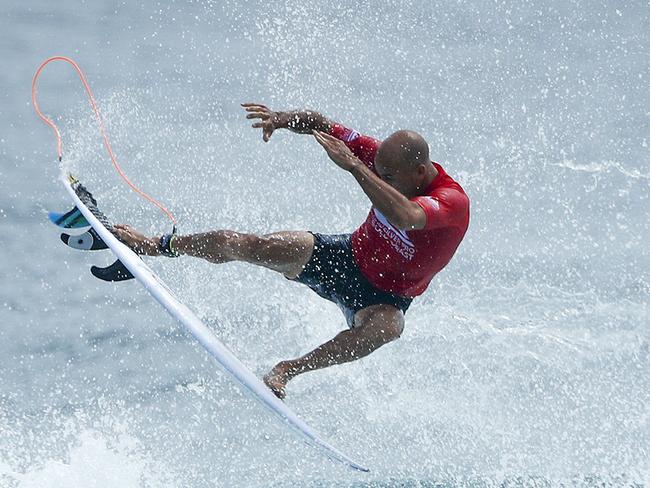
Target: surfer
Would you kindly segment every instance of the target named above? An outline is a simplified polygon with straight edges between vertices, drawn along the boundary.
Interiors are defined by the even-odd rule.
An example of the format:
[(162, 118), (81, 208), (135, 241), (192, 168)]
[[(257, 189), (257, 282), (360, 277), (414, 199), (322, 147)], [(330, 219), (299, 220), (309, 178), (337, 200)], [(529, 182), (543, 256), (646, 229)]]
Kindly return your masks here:
[(303, 231), (286, 231), (265, 235), (246, 234), (228, 230), (220, 230), (190, 235), (164, 235), (160, 237), (148, 237), (126, 225), (115, 225), (114, 234), (140, 254), (176, 256), (184, 255), (202, 258), (214, 263), (241, 261), (259, 265), (283, 274), (288, 279), (305, 284), (321, 296), (337, 304), (344, 313), (349, 328), (305, 355), (277, 363), (264, 378), (266, 384), (279, 398), (284, 398), (286, 383), (299, 374), (362, 358), (384, 345), (400, 337), (404, 327), (404, 316), (413, 299), (424, 292), (432, 278), (449, 262), (464, 236), (469, 222), (469, 199), (460, 185), (449, 176), (439, 164), (430, 160), (428, 143), (417, 132), (398, 130), (382, 142), (336, 123), (313, 111), (275, 112), (260, 104), (242, 103), (249, 119), (257, 119), (251, 127), (262, 130), (263, 140), (267, 143), (276, 129), (287, 129), (298, 134), (309, 134), (323, 147), (330, 159), (342, 169), (351, 174), (371, 201), (372, 207), (364, 223), (353, 234), (327, 235)]

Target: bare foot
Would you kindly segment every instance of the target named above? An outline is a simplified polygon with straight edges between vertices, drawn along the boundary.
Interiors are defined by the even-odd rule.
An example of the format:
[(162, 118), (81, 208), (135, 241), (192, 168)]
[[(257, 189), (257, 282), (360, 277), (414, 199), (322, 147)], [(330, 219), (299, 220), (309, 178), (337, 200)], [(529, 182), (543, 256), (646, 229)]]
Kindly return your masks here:
[(285, 389), (287, 383), (289, 379), (283, 367), (282, 363), (278, 363), (268, 374), (264, 376), (263, 381), (279, 399), (283, 400), (286, 396)]
[(158, 248), (158, 243), (156, 239), (147, 237), (130, 226), (122, 224), (114, 224), (112, 232), (117, 238), (132, 249), (139, 254), (154, 256), (160, 255), (160, 251)]

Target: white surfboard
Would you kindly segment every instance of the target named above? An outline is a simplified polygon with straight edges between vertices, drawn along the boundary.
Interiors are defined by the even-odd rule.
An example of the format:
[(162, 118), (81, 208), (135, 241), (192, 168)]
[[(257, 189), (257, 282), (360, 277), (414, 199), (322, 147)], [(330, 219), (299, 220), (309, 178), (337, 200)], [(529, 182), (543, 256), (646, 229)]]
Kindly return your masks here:
[(357, 463), (322, 438), (269, 390), (263, 382), (259, 379), (231, 352), (224, 346), (204, 323), (185, 305), (179, 301), (162, 281), (131, 249), (121, 242), (103, 225), (78, 196), (75, 190), (79, 183), (72, 175), (62, 176), (62, 181), (78, 208), (105, 243), (133, 275), (161, 305), (191, 333), (198, 341), (216, 360), (226, 373), (252, 397), (259, 401), (282, 420), (291, 430), (330, 459), (340, 462), (356, 470), (369, 471), (368, 469)]

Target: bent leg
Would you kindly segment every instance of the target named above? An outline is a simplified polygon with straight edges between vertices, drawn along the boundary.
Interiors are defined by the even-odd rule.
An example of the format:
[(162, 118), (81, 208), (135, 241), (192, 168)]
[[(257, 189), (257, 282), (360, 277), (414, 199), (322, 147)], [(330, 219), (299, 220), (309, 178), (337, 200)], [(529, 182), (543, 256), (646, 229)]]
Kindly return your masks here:
[(314, 239), (312, 233), (300, 231), (284, 231), (261, 236), (236, 232), (227, 230), (221, 230), (204, 233), (177, 237), (174, 241), (174, 247), (179, 253), (205, 259), (214, 263), (221, 263), (233, 261), (241, 261), (262, 266), (284, 274), (288, 278), (295, 278), (302, 270), (311, 257), (314, 246)]
[(404, 313), (392, 305), (380, 304), (368, 307), (359, 311), (355, 316), (355, 327), (341, 332), (332, 339), (301, 357), (291, 360), (280, 362), (264, 377), (264, 381), (278, 397), (284, 398), (286, 383), (296, 376), (305, 372), (319, 369), (356, 360), (366, 356), (378, 348), (400, 337), (404, 326)]

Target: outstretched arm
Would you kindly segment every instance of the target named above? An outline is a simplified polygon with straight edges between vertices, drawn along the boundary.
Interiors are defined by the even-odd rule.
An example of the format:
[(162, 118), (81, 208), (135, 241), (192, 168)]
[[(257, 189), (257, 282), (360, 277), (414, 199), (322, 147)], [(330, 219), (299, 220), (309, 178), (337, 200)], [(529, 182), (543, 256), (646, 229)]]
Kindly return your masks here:
[(267, 142), (276, 129), (284, 128), (300, 134), (312, 134), (316, 132), (330, 135), (345, 144), (355, 156), (374, 172), (374, 160), (380, 141), (366, 135), (361, 134), (327, 118), (317, 112), (309, 110), (280, 112), (272, 111), (263, 105), (254, 103), (245, 103), (241, 105), (246, 110), (248, 119), (260, 119), (260, 121), (253, 123), (252, 128), (262, 128), (263, 141)]
[(311, 110), (281, 111), (272, 111), (264, 105), (255, 103), (245, 103), (241, 105), (248, 113), (246, 119), (258, 119), (261, 120), (252, 124), (252, 128), (262, 128), (263, 139), (266, 143), (276, 129), (287, 129), (300, 134), (311, 134), (313, 130), (329, 133), (334, 123), (319, 113)]

